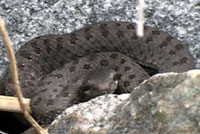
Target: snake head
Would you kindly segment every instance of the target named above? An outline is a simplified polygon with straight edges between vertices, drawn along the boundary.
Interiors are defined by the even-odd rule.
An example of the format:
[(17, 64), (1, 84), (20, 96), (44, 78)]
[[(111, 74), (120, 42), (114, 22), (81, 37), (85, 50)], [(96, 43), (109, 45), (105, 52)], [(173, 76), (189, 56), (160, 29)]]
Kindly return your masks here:
[(79, 91), (78, 95), (79, 93), (80, 102), (84, 102), (90, 100), (92, 98), (105, 94), (114, 93), (117, 88), (118, 84), (118, 80), (115, 79), (115, 75), (118, 73), (112, 69), (108, 69), (104, 68), (106, 69), (98, 69), (93, 72), (90, 73), (90, 74), (83, 83), (80, 90)]

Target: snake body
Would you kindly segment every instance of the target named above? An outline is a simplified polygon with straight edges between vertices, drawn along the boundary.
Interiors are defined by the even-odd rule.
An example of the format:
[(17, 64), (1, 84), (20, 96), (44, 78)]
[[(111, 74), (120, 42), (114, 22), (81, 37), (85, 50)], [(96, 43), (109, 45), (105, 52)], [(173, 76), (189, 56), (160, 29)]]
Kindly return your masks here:
[[(47, 35), (38, 37), (25, 44), (16, 54), (19, 69), (21, 84), (25, 97), (31, 98), (31, 105), (33, 114), (38, 121), (44, 124), (49, 123), (53, 120), (53, 118), (67, 107), (105, 93), (119, 93), (132, 92), (137, 85), (154, 73), (172, 72), (183, 72), (195, 68), (195, 63), (187, 47), (178, 40), (166, 33), (147, 26), (144, 27), (144, 37), (140, 38), (136, 36), (136, 26), (134, 23), (126, 22), (102, 22), (97, 24), (91, 25), (75, 31), (71, 33), (62, 35)], [(9, 73), (5, 77), (4, 88), (6, 89), (5, 94), (10, 95), (14, 95)]]

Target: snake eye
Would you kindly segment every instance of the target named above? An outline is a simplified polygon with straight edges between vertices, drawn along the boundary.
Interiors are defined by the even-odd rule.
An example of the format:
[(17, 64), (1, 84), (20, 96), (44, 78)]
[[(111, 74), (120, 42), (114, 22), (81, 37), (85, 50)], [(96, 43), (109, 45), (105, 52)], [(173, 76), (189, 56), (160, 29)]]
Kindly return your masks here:
[(78, 96), (80, 102), (84, 102), (89, 100), (93, 98), (98, 96), (99, 92), (98, 94), (98, 89), (94, 88), (96, 87), (88, 86), (82, 86), (79, 91), (78, 94), (79, 98)]

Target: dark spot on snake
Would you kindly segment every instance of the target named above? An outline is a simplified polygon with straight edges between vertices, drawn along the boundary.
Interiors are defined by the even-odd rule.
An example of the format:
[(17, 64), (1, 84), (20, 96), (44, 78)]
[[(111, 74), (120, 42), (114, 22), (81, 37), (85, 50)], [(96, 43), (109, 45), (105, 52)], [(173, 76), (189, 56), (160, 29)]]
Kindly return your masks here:
[(71, 36), (69, 40), (70, 43), (72, 44), (76, 44), (76, 42), (77, 38), (72, 36)]
[(75, 38), (75, 37), (78, 35), (74, 32), (70, 34), (70, 36)]
[(64, 37), (57, 37), (56, 40), (58, 42), (62, 42), (63, 38)]
[(153, 57), (154, 55), (154, 53), (152, 53), (151, 52), (150, 57)]
[(64, 76), (61, 74), (55, 74), (54, 76), (58, 78), (62, 78)]
[(132, 79), (136, 77), (136, 76), (137, 75), (133, 74), (128, 76), (130, 80), (131, 79)]
[(48, 81), (45, 83), (49, 84), (53, 82), (52, 81)]
[(127, 29), (135, 29), (135, 25), (131, 24), (128, 24), (127, 27)]
[(79, 60), (74, 60), (72, 63), (72, 65), (77, 65), (79, 62)]
[(110, 40), (107, 42), (112, 45), (114, 44), (114, 41)]
[(59, 90), (57, 89), (53, 89), (53, 92), (57, 92)]
[(105, 24), (100, 24), (100, 28), (103, 29), (105, 29), (107, 26), (107, 24), (103, 23)]
[(147, 59), (147, 55), (143, 55), (145, 56), (142, 58)]
[(37, 105), (41, 102), (42, 98), (40, 97), (38, 97), (36, 101), (33, 102), (33, 105)]
[(119, 80), (121, 79), (122, 75), (121, 74), (118, 74), (114, 75), (113, 79), (114, 81)]
[(78, 82), (79, 78), (75, 77), (77, 78), (72, 79), (72, 83), (74, 83)]
[(147, 30), (149, 28), (146, 26), (144, 26), (144, 30)]
[(117, 74), (115, 75), (114, 75), (113, 79), (114, 81), (118, 80)]
[(50, 43), (50, 40), (46, 38), (43, 40), (44, 45), (45, 44), (46, 45)]
[(59, 63), (61, 65), (62, 65), (66, 62), (64, 60), (60, 60)]
[(36, 46), (37, 42), (37, 41), (33, 40), (32, 42), (29, 43), (33, 46)]
[(175, 66), (179, 64), (176, 60), (175, 62), (172, 63), (173, 66)]
[(116, 53), (114, 53), (109, 56), (113, 59), (116, 59), (118, 56), (118, 54)]
[(93, 54), (89, 56), (89, 60), (92, 61), (94, 61), (98, 56), (98, 54)]
[(119, 62), (122, 64), (123, 64), (127, 61), (124, 59), (123, 59)]
[(47, 105), (47, 106), (52, 105), (53, 105), (54, 101), (52, 100), (48, 100)]
[(83, 67), (83, 69), (90, 69), (91, 67), (89, 64), (85, 64)]
[(140, 55), (144, 55), (144, 51), (140, 51), (140, 53), (139, 51)]
[(117, 67), (114, 68), (115, 71), (118, 71), (119, 69), (118, 65)]
[(8, 77), (8, 80), (7, 78), (8, 83), (12, 83), (13, 82), (12, 77)]
[(178, 50), (180, 50), (184, 48), (185, 47), (181, 44), (178, 44), (174, 47)]
[(64, 97), (68, 97), (69, 95), (69, 93), (67, 92), (62, 92), (62, 96)]
[(160, 35), (160, 31), (158, 30), (154, 30), (153, 29), (152, 34), (156, 35)]
[(126, 66), (124, 69), (124, 71), (128, 71), (131, 70), (131, 67)]
[(171, 52), (170, 50), (168, 54), (173, 55), (175, 54), (175, 51), (171, 50)]
[(59, 85), (60, 87), (64, 87), (64, 84), (60, 83)]
[(106, 51), (107, 50), (106, 46), (102, 46), (101, 49), (102, 51)]
[(168, 44), (168, 42), (167, 41), (163, 41), (159, 46), (161, 48), (163, 48), (167, 46)]
[(86, 49), (84, 53), (87, 54), (88, 54), (92, 53), (90, 49)]
[(110, 63), (106, 60), (104, 59), (100, 61), (100, 65), (102, 66), (106, 66)]
[(48, 44), (46, 47), (46, 51), (49, 53), (51, 53), (51, 51), (52, 51), (50, 46)]
[(153, 41), (153, 38), (154, 37), (150, 36), (145, 40), (145, 44), (146, 42), (147, 44), (152, 41)]
[(44, 86), (46, 84), (44, 82), (40, 80), (42, 82), (39, 82), (38, 86)]
[(86, 40), (89, 40), (93, 38), (94, 37), (90, 34), (87, 34), (85, 37)]
[(188, 59), (188, 57), (184, 57), (182, 58), (181, 58), (179, 62), (182, 64), (187, 63)]
[(135, 40), (139, 39), (138, 38), (136, 34), (137, 33), (133, 33), (132, 37), (131, 38)]
[(47, 97), (52, 98), (54, 96), (51, 94)]
[(118, 31), (117, 34), (118, 37), (120, 38), (124, 37), (124, 35), (123, 31)]
[(53, 77), (57, 74), (49, 74), (49, 77)]
[(42, 52), (41, 48), (39, 48), (35, 45), (32, 46), (36, 53), (36, 54), (40, 54)]
[(31, 55), (27, 53), (23, 53), (23, 55), (22, 56), (27, 59), (30, 60), (32, 59)]
[(60, 96), (64, 97), (68, 97), (69, 95), (69, 91), (68, 93), (69, 90), (67, 85), (57, 96), (56, 94), (56, 97), (60, 97)]
[(19, 51), (19, 53), (23, 58), (24, 56), (23, 55), (27, 52), (24, 50), (21, 51)]
[(41, 92), (42, 93), (47, 91), (47, 88), (43, 88), (43, 89), (38, 92)]
[(63, 48), (62, 44), (58, 43), (56, 46), (56, 50), (60, 50), (59, 51), (63, 49)]
[(88, 27), (84, 29), (84, 32), (90, 32), (92, 30), (90, 29), (92, 28)]
[(29, 81), (27, 82), (29, 86), (33, 87), (34, 86), (34, 82), (33, 81)]
[(69, 69), (70, 72), (74, 72), (75, 70), (75, 66), (71, 66)]
[(123, 84), (126, 88), (127, 87), (130, 85), (130, 81), (124, 81)]
[(23, 64), (19, 64), (18, 62), (18, 67), (20, 68), (24, 68), (26, 66)]
[(170, 41), (174, 38), (170, 36), (167, 36), (165, 40), (169, 42)]
[(140, 83), (141, 83), (145, 80), (141, 79), (137, 81), (139, 82)]
[(102, 36), (107, 37), (108, 37), (109, 33), (109, 31), (105, 30), (101, 32)]
[(115, 23), (116, 26), (121, 26), (121, 24), (116, 22)]
[(126, 45), (127, 42), (123, 40), (121, 41), (120, 42), (122, 46)]

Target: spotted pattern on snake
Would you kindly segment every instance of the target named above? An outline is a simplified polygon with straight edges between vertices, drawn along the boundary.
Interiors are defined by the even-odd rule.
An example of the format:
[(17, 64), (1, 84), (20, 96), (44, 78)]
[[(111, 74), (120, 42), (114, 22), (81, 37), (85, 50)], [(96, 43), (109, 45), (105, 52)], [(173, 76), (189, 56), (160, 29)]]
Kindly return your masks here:
[[(19, 71), (22, 89), (25, 97), (31, 98), (31, 105), (34, 117), (42, 124), (47, 124), (51, 122), (55, 116), (61, 113), (67, 107), (106, 93), (125, 93), (134, 91), (134, 87), (150, 76), (156, 73), (171, 72), (183, 72), (195, 68), (195, 63), (187, 47), (178, 40), (166, 33), (147, 26), (144, 27), (144, 37), (136, 37), (136, 26), (134, 23), (126, 22), (102, 22), (100, 23), (91, 25), (75, 31), (71, 33), (62, 35), (47, 35), (38, 37), (25, 44), (16, 54), (18, 62)], [(13, 95), (13, 85), (10, 78), (10, 73), (8, 72), (5, 77), (4, 87), (6, 95)]]

